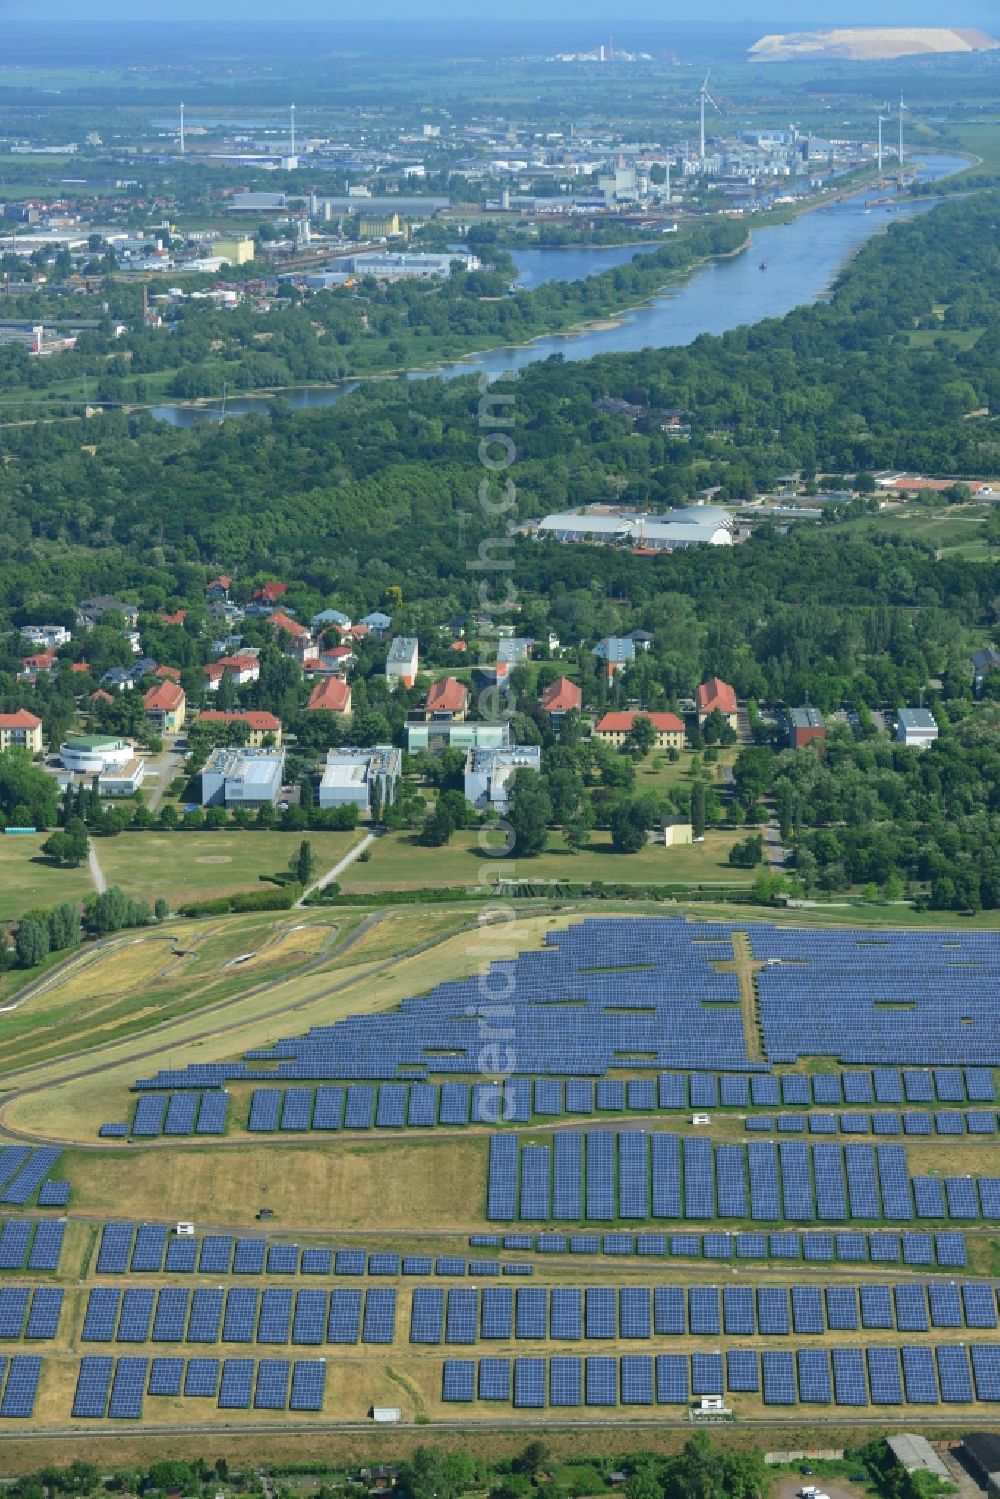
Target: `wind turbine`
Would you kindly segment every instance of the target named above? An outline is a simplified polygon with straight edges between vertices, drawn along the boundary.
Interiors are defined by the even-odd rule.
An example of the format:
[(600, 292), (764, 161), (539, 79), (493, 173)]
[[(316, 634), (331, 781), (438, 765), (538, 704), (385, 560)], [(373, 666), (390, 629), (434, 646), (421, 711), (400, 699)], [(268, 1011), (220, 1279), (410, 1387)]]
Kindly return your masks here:
[[(891, 115), (882, 113), (881, 108), (878, 115), (878, 155), (877, 159), (878, 167), (878, 177), (881, 179), (883, 168), (883, 158), (884, 154), (883, 143), (883, 125), (891, 120)], [(885, 109), (889, 108), (888, 104), (881, 106)]]
[(898, 176), (899, 186), (902, 187), (904, 171), (903, 121), (903, 114), (907, 107), (904, 102), (903, 94), (901, 90), (899, 104), (899, 110), (898, 159)]
[(699, 159), (700, 163), (703, 167), (706, 155), (705, 138), (705, 107), (706, 101), (721, 114), (719, 107), (708, 91), (708, 79), (710, 75), (710, 70), (706, 74), (698, 93), (700, 110), (700, 144)]
[(180, 153), (182, 157), (185, 153), (185, 105), (181, 101), (180, 108)]
[(290, 155), (293, 159), (295, 155), (295, 103), (290, 104)]

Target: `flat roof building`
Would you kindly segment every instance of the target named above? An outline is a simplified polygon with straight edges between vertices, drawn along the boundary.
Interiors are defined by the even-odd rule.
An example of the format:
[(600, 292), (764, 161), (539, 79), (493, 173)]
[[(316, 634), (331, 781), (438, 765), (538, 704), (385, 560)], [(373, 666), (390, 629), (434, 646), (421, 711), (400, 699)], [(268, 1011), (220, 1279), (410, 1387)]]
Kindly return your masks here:
[(826, 740), (826, 726), (823, 716), (819, 710), (811, 706), (791, 709), (788, 716), (790, 746), (797, 749), (804, 747), (814, 740)]
[(378, 786), (380, 803), (383, 808), (391, 804), (395, 799), (401, 768), (401, 755), (398, 749), (389, 745), (330, 748), (320, 783), (318, 801), (321, 809), (350, 805), (356, 806), (361, 814), (371, 814), (374, 787)]
[(963, 1437), (962, 1450), (973, 1472), (985, 1486), (990, 1495), (1000, 1495), (1000, 1436), (994, 1433), (973, 1432)]
[(479, 809), (491, 808), (502, 814), (507, 811), (510, 801), (510, 784), (517, 771), (523, 769), (541, 772), (541, 748), (536, 745), (514, 745), (503, 749), (471, 748), (467, 756), (464, 774), (464, 795)]
[(538, 535), (552, 537), (559, 541), (636, 547), (646, 550), (670, 550), (697, 545), (731, 545), (733, 540), (733, 519), (727, 511), (714, 506), (689, 506), (664, 516), (638, 512), (609, 511), (605, 509), (590, 509), (574, 512), (560, 512), (547, 516), (539, 523)]
[(507, 748), (510, 740), (510, 726), (507, 720), (474, 722), (451, 720), (428, 720), (419, 722), (409, 722), (404, 725), (404, 747), (407, 753), (416, 754), (421, 752), (440, 753), (449, 747), (466, 751), (473, 748), (492, 749)]
[(414, 685), (419, 665), (419, 641), (414, 637), (397, 636), (390, 644), (386, 659), (385, 674), (386, 680), (390, 687), (394, 688), (401, 683), (409, 689)]
[(283, 749), (219, 748), (212, 752), (201, 773), (203, 806), (258, 808), (264, 804), (275, 805), (281, 789), (285, 758)]
[(931, 712), (925, 708), (901, 708), (898, 713), (897, 720), (896, 739), (908, 747), (924, 748), (936, 741), (938, 734), (938, 726)]
[(132, 742), (118, 735), (98, 735), (74, 736), (61, 743), (59, 750), (59, 757), (63, 765), (71, 772), (93, 776), (100, 775), (109, 770), (120, 770), (133, 759), (135, 752)]

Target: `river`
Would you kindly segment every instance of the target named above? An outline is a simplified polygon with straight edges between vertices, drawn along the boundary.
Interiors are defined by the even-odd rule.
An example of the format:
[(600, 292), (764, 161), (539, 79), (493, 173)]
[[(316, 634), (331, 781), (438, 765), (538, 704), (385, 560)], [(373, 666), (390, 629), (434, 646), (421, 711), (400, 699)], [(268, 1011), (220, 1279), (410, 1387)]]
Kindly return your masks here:
[[(453, 377), (474, 372), (497, 376), (560, 353), (567, 360), (583, 360), (597, 355), (688, 344), (704, 333), (719, 335), (735, 327), (783, 315), (800, 305), (815, 302), (825, 294), (839, 270), (856, 250), (891, 223), (927, 211), (936, 200), (901, 201), (898, 206), (865, 207), (877, 194), (870, 189), (824, 205), (783, 224), (754, 230), (751, 250), (733, 257), (705, 263), (680, 282), (606, 324), (580, 333), (543, 336), (523, 346), (491, 349), (434, 369), (411, 371), (406, 378)], [(551, 279), (571, 280), (610, 269), (631, 259), (643, 246), (517, 250), (518, 277), (529, 287)], [(335, 385), (283, 391), (282, 397), (295, 409), (332, 405), (358, 386), (354, 380)], [(179, 427), (222, 418), (219, 406), (159, 406), (151, 408), (153, 416)], [(919, 167), (919, 180), (931, 184), (969, 165), (966, 156), (932, 155)], [(226, 402), (226, 416), (266, 410), (271, 396), (238, 396)]]

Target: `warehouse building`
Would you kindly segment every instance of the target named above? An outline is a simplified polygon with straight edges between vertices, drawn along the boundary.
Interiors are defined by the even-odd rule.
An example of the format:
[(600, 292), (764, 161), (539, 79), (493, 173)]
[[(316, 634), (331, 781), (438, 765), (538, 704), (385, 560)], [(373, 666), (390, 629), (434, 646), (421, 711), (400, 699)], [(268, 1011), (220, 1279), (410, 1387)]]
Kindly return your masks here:
[(550, 536), (559, 541), (625, 546), (657, 551), (668, 551), (696, 545), (731, 545), (733, 540), (733, 519), (727, 511), (712, 506), (692, 506), (661, 516), (635, 512), (610, 511), (603, 507), (595, 507), (576, 512), (561, 512), (546, 517), (538, 524), (539, 536)]

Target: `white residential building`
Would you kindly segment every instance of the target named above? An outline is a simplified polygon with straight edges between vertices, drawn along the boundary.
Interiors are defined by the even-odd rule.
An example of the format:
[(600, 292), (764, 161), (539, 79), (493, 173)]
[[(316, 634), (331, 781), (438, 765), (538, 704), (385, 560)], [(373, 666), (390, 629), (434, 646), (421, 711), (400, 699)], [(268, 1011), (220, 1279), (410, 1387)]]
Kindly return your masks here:
[(391, 689), (395, 689), (400, 683), (410, 689), (415, 683), (419, 665), (419, 643), (415, 637), (396, 637), (391, 643), (388, 651), (385, 669), (385, 678)]

